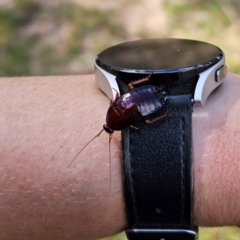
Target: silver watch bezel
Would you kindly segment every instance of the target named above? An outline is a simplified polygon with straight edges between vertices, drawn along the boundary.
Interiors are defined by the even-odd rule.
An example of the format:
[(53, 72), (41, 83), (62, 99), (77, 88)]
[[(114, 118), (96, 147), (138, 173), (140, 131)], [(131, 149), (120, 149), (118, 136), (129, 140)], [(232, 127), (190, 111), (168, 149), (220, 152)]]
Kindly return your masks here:
[[(227, 68), (225, 64), (225, 57), (224, 53), (221, 59), (221, 60), (211, 67), (204, 71), (199, 74), (199, 78), (195, 89), (193, 101), (195, 106), (199, 107), (204, 106), (206, 100), (211, 93), (213, 91), (222, 83), (227, 74)], [(116, 76), (106, 71), (99, 66), (97, 64), (95, 60), (95, 78), (97, 86), (112, 100), (114, 100), (117, 92), (120, 94), (119, 88), (116, 81)]]

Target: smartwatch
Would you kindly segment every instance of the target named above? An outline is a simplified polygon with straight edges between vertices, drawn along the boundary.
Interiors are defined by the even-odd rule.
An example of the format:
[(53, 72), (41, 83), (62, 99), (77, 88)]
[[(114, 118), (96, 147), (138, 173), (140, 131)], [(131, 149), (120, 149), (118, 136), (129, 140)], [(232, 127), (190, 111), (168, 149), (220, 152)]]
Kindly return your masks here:
[[(147, 113), (135, 121), (133, 126), (126, 124), (126, 128), (122, 132), (122, 154), (125, 200), (129, 226), (126, 232), (128, 240), (194, 240), (198, 238), (198, 228), (194, 225), (192, 212), (194, 191), (193, 186), (192, 159), (192, 126), (191, 122), (193, 106), (203, 107), (205, 102), (212, 91), (219, 87), (227, 74), (227, 70), (224, 53), (220, 48), (208, 43), (193, 40), (165, 38), (166, 39), (146, 39), (128, 42), (116, 45), (105, 50), (98, 54), (95, 61), (95, 72), (96, 82), (99, 87), (114, 102), (115, 96), (125, 98), (129, 97), (129, 92), (134, 91), (138, 93), (134, 98), (139, 111), (146, 109)], [(158, 96), (162, 107), (157, 107), (154, 100)], [(131, 111), (123, 114), (131, 115)], [(155, 89), (150, 91), (144, 91), (147, 89)], [(132, 91), (129, 86), (133, 87)]]

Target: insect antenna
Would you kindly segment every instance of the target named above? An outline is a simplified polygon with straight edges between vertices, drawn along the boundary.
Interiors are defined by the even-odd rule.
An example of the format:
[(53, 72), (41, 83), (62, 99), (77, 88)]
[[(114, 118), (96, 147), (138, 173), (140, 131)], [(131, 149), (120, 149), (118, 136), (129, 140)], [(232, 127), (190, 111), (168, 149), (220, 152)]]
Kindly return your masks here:
[(96, 138), (100, 136), (100, 134), (105, 130), (103, 129), (98, 133), (89, 141), (85, 144), (75, 156), (70, 163), (68, 167), (70, 167), (74, 161), (85, 148)]
[(111, 193), (111, 146), (112, 134), (109, 134), (109, 189)]

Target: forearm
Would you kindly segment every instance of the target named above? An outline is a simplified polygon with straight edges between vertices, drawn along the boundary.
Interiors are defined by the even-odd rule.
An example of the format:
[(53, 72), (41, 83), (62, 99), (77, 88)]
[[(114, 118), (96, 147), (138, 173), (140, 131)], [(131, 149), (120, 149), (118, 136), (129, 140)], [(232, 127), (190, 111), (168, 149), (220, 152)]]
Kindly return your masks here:
[(109, 178), (108, 135), (104, 134), (97, 139), (77, 157), (69, 168), (70, 163), (82, 146), (94, 135), (101, 130), (105, 119), (105, 112), (109, 105), (109, 101), (96, 86), (92, 76), (70, 77), (12, 78), (0, 80), (0, 110), (1, 133), (0, 182), (0, 239), (41, 239), (92, 239), (116, 232), (123, 229), (126, 223), (124, 216), (124, 211), (122, 195), (121, 166), (119, 160), (120, 141), (118, 133), (114, 134), (114, 138), (112, 142), (112, 190), (109, 194)]
[[(113, 234), (122, 230), (127, 226), (123, 196), (122, 178), (120, 152), (120, 133), (115, 131), (111, 145), (111, 166), (109, 166), (108, 143), (108, 136), (104, 133), (83, 150), (69, 168), (69, 164), (84, 144), (100, 131), (105, 121), (105, 115), (110, 102), (95, 85), (93, 76), (67, 76), (69, 77), (13, 78), (0, 80), (1, 99), (0, 104), (1, 139), (0, 182), (0, 239), (92, 239)], [(238, 76), (229, 75), (222, 87), (211, 96), (204, 107), (194, 109), (193, 122), (194, 190), (194, 217), (198, 225), (240, 225), (240, 191), (238, 186), (240, 181), (239, 170), (240, 139), (237, 122), (240, 116), (240, 81)], [(111, 192), (109, 188), (109, 172), (111, 168)]]

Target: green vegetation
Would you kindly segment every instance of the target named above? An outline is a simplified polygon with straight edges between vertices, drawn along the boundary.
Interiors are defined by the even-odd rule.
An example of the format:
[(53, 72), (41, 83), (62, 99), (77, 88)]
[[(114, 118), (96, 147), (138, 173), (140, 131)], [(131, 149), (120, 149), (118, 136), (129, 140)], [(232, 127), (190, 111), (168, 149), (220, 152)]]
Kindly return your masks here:
[(213, 1), (201, 0), (195, 0), (190, 2), (185, 0), (178, 1), (170, 0), (165, 3), (165, 9), (168, 14), (170, 20), (169, 25), (169, 30), (168, 34), (172, 36), (176, 36), (176, 31), (178, 37), (199, 39), (205, 41), (210, 42), (222, 48), (226, 54), (227, 58), (227, 65), (231, 72), (240, 73), (239, 62), (239, 56), (240, 52), (238, 46), (240, 35), (239, 28), (239, 24), (240, 2), (238, 1), (217, 0)]
[(112, 19), (114, 19), (114, 12), (110, 11), (101, 11), (97, 9), (93, 8), (77, 7), (72, 4), (68, 4), (60, 6), (59, 18), (63, 21), (70, 23), (73, 27), (71, 32), (67, 43), (68, 45), (68, 49), (67, 54), (71, 56), (76, 56), (80, 54), (84, 49), (83, 39), (85, 39), (91, 35), (91, 34), (96, 35), (96, 33), (101, 34), (102, 31), (104, 34), (109, 36), (110, 39), (117, 35), (119, 36), (124, 35), (124, 30), (121, 24), (112, 22)]
[(57, 4), (48, 4), (44, 1), (30, 0), (14, 0), (14, 5), (5, 6), (0, 8), (0, 75), (9, 76), (61, 74), (79, 74), (88, 73), (93, 71), (93, 63), (95, 55), (104, 48), (120, 42), (141, 38), (158, 37), (169, 37), (192, 38), (210, 42), (219, 46), (226, 52), (227, 58), (227, 63), (230, 70), (240, 74), (239, 65), (239, 45), (238, 41), (240, 33), (239, 28), (240, 1), (217, 0), (213, 1), (203, 0), (195, 0), (191, 1), (183, 0), (178, 1), (174, 0), (164, 1), (159, 10), (159, 14), (156, 14), (156, 24), (161, 24), (163, 15), (165, 19), (164, 29), (160, 27), (158, 31), (152, 29), (153, 25), (143, 26), (147, 19), (153, 14), (146, 11), (146, 14), (140, 13), (136, 15), (141, 23), (137, 28), (135, 35), (130, 32), (128, 27), (133, 24), (131, 21), (132, 9), (140, 6), (144, 9), (149, 2), (142, 0), (133, 1), (127, 0), (124, 3), (134, 7), (129, 10), (116, 0), (116, 7), (103, 7), (99, 1), (99, 6), (96, 4), (79, 4), (69, 1), (61, 1)]
[(200, 228), (200, 234), (199, 232), (200, 238), (199, 240), (238, 240), (240, 237), (240, 228), (234, 227), (223, 227), (221, 228)]
[[(31, 57), (29, 51), (33, 44), (33, 37), (23, 38), (21, 37), (18, 30), (27, 22), (30, 21), (38, 9), (37, 4), (26, 0), (22, 0), (20, 1), (16, 1), (16, 6), (14, 9), (10, 8), (1, 8), (0, 11), (0, 73), (2, 75), (28, 75), (31, 73), (30, 68)], [(25, 14), (29, 12), (31, 14)]]
[[(85, 60), (86, 50), (95, 55), (102, 49), (110, 45), (117, 38), (124, 39), (125, 35), (124, 27), (116, 19), (116, 12), (108, 10), (101, 10), (97, 8), (90, 8), (72, 3), (62, 1), (62, 3), (55, 6), (45, 6), (36, 1), (28, 0), (14, 0), (14, 7), (0, 8), (0, 75), (9, 76), (60, 74), (72, 74), (69, 65), (77, 59), (80, 59), (79, 65), (81, 65), (81, 59)], [(82, 68), (82, 73), (86, 69), (92, 69), (93, 60), (90, 60), (87, 67)]]

